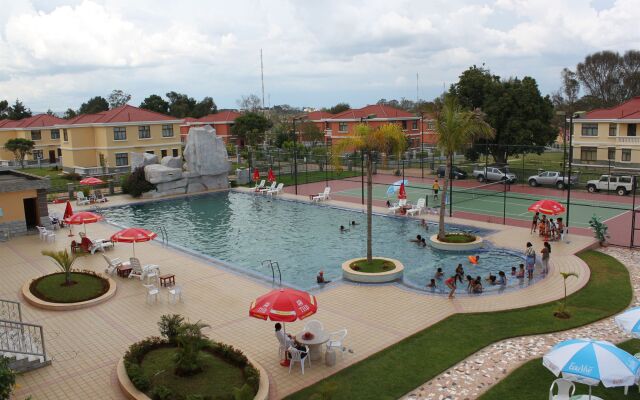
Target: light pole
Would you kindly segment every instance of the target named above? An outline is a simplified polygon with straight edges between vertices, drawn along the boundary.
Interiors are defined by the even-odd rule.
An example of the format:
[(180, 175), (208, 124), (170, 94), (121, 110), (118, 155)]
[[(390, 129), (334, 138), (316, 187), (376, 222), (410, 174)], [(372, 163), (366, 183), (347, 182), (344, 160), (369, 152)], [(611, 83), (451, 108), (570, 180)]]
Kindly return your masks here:
[(298, 142), (296, 132), (296, 121), (297, 117), (293, 117), (292, 121), (293, 125), (294, 147), (294, 177), (295, 193), (297, 196), (298, 192), (297, 187), (298, 186), (297, 167), (297, 146)]
[(573, 148), (572, 143), (574, 127), (573, 122), (574, 114), (573, 111), (570, 115), (569, 123), (570, 125), (569, 150), (569, 160), (568, 179), (567, 202), (566, 223), (567, 235), (569, 228), (570, 209), (571, 187), (570, 180), (571, 178), (572, 170)]
[(423, 152), (424, 146), (423, 142), (424, 134), (424, 112), (420, 111), (420, 145), (421, 143), (420, 152), (420, 157), (421, 175), (421, 179), (424, 179), (424, 175), (423, 156)]

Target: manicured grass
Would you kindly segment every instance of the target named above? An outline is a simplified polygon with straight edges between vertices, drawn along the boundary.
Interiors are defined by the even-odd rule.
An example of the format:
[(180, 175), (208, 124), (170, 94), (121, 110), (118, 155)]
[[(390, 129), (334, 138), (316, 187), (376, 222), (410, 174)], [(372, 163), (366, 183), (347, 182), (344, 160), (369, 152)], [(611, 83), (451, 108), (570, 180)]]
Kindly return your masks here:
[[(583, 289), (569, 297), (567, 309), (572, 315), (571, 319), (563, 320), (555, 318), (552, 313), (558, 309), (558, 303), (554, 302), (526, 308), (492, 313), (456, 314), (321, 381), (289, 396), (292, 399), (308, 399), (311, 395), (320, 391), (323, 384), (333, 384), (338, 387), (333, 399), (396, 399), (436, 376), (443, 371), (477, 351), (495, 342), (512, 337), (566, 330), (593, 322), (617, 313), (628, 306), (632, 298), (632, 290), (627, 269), (613, 257), (594, 251), (587, 251), (578, 255), (591, 267), (590, 281)], [(419, 306), (415, 312), (420, 312)]]
[(37, 279), (32, 282), (30, 288), (31, 292), (37, 297), (43, 300), (56, 303), (71, 303), (84, 301), (96, 298), (107, 292), (109, 285), (108, 281), (95, 275), (75, 272), (71, 274), (72, 280), (75, 284), (71, 286), (64, 286), (65, 278), (65, 273), (54, 273)]
[[(379, 259), (373, 259), (370, 263), (365, 259), (359, 260), (350, 264), (351, 268), (359, 272), (370, 273), (377, 273), (386, 272), (395, 269), (394, 263), (385, 260)], [(357, 269), (353, 268), (357, 266)]]
[[(203, 369), (201, 373), (188, 377), (179, 377), (173, 373), (174, 357), (176, 353), (176, 347), (155, 349), (146, 354), (141, 364), (143, 374), (150, 380), (152, 387), (159, 386), (164, 386), (184, 398), (190, 394), (199, 394), (206, 398), (233, 398), (233, 387), (241, 388), (244, 384), (245, 380), (241, 369), (228, 363), (216, 356), (204, 351), (200, 353)], [(151, 388), (146, 394), (151, 393)]]
[(445, 234), (445, 242), (450, 243), (468, 243), (473, 242), (477, 238), (473, 235), (468, 234), (448, 233), (450, 234)]
[[(520, 400), (536, 400), (548, 398), (548, 392), (551, 384), (556, 378), (547, 368), (542, 365), (542, 359), (538, 358), (530, 361), (521, 366), (479, 398), (485, 400), (516, 398)], [(612, 400), (619, 400), (640, 399), (640, 394), (637, 387), (629, 388), (629, 393), (626, 397), (624, 394), (624, 388), (612, 388), (608, 389), (601, 385), (592, 388), (592, 394), (603, 399)], [(630, 340), (620, 344), (620, 347), (632, 354), (634, 354), (640, 351), (640, 340)], [(576, 383), (576, 389), (575, 394), (588, 394), (588, 386)]]
[(35, 175), (45, 177), (49, 177), (51, 184), (52, 191), (56, 192), (61, 191), (67, 191), (67, 183), (73, 183), (74, 181), (64, 178), (62, 171), (54, 170), (49, 169), (51, 168), (26, 168), (19, 171)]

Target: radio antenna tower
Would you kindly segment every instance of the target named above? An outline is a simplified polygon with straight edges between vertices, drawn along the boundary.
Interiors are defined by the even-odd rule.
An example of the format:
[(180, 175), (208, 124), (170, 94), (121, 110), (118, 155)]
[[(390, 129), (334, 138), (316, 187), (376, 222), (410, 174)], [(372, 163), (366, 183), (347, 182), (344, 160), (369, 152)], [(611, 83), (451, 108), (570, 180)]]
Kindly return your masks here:
[(266, 107), (265, 106), (265, 99), (264, 82), (263, 63), (263, 58), (262, 47), (260, 50), (261, 75), (261, 79), (262, 95), (262, 108)]

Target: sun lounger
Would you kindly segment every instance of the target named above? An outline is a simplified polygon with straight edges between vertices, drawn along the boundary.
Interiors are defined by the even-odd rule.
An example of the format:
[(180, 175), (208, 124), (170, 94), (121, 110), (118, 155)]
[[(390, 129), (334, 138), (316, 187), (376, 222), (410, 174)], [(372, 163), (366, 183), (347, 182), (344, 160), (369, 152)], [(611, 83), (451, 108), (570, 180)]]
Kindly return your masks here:
[(107, 202), (107, 197), (103, 195), (101, 191), (100, 190), (96, 190), (94, 196), (96, 204), (97, 203)]
[(261, 180), (259, 184), (258, 184), (254, 187), (254, 191), (257, 192), (264, 188), (266, 182), (263, 178), (263, 180)]
[(393, 212), (394, 214), (402, 208), (406, 206), (407, 202), (407, 200), (405, 199), (400, 199), (399, 201), (390, 207), (388, 208), (389, 212)]
[(284, 184), (283, 183), (279, 183), (277, 187), (268, 191), (267, 190), (267, 194), (271, 196), (276, 195), (277, 195), (283, 191)]
[(330, 199), (330, 194), (331, 188), (329, 187), (325, 187), (324, 192), (320, 193), (316, 196), (314, 196), (312, 197), (312, 201), (318, 202)]
[(117, 271), (118, 266), (123, 265), (122, 261), (118, 258), (115, 258), (111, 259), (107, 257), (103, 254), (102, 256), (105, 260), (107, 263), (107, 268), (105, 269), (105, 273), (112, 275)]
[(425, 207), (426, 202), (424, 198), (419, 198), (416, 204), (412, 206), (412, 208), (408, 210), (407, 211), (407, 215), (413, 215), (417, 214), (420, 215), (424, 209)]
[(260, 189), (259, 192), (261, 194), (266, 194), (268, 191), (273, 190), (276, 188), (276, 183), (277, 182), (273, 181), (270, 187)]
[(83, 192), (80, 191), (76, 193), (76, 204), (79, 205), (85, 205), (90, 204), (90, 200), (89, 199), (85, 197)]

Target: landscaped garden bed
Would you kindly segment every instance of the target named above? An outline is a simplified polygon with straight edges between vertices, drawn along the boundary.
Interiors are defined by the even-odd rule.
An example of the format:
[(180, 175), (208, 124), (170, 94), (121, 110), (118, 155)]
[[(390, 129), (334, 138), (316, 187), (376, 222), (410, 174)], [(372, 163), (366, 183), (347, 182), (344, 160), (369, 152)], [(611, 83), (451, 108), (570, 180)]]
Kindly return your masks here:
[(483, 247), (483, 239), (480, 237), (472, 234), (460, 232), (461, 233), (456, 232), (452, 233), (450, 232), (445, 234), (445, 241), (439, 240), (437, 234), (431, 236), (429, 240), (432, 247), (441, 250), (464, 251), (477, 249)]
[(228, 399), (254, 399), (259, 392), (265, 393), (265, 388), (261, 387), (261, 374), (242, 352), (231, 346), (211, 341), (204, 336), (201, 331), (207, 325), (187, 322), (179, 315), (164, 315), (159, 323), (161, 337), (151, 337), (130, 346), (123, 359), (125, 376), (118, 375), (121, 387), (130, 397), (141, 399), (149, 398), (167, 400)]
[(365, 259), (361, 259), (350, 264), (350, 268), (354, 271), (357, 271), (365, 273), (378, 273), (387, 272), (395, 269), (396, 267), (394, 263), (390, 261), (383, 259), (372, 259), (370, 263)]
[(60, 272), (43, 276), (33, 280), (29, 287), (30, 292), (35, 296), (43, 301), (55, 303), (76, 303), (91, 300), (99, 297), (108, 292), (110, 285), (108, 280), (92, 272), (88, 271), (82, 272), (79, 271), (71, 273), (71, 283), (66, 285), (65, 278), (65, 273)]
[(404, 267), (400, 261), (393, 259), (378, 257), (374, 257), (369, 263), (366, 258), (352, 259), (344, 262), (342, 266), (343, 274), (343, 278), (351, 281), (363, 283), (378, 283), (391, 282), (402, 278)]

